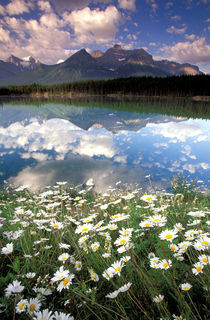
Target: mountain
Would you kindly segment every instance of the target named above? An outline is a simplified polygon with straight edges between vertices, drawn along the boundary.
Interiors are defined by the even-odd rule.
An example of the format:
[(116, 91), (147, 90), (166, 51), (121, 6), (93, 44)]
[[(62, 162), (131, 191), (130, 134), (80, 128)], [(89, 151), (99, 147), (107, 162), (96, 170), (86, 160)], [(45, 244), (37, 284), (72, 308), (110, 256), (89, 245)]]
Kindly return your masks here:
[(196, 74), (201, 74), (198, 67), (187, 63), (183, 64), (166, 60), (159, 61), (155, 61), (152, 56), (143, 49), (125, 50), (119, 45), (115, 45), (104, 53), (99, 50), (93, 51), (90, 55), (84, 48), (74, 54), (62, 63), (54, 65), (46, 65), (31, 57), (20, 59), (14, 56), (10, 56), (6, 61), (0, 61), (0, 85), (17, 84), (29, 84), (33, 83), (48, 84), (55, 84), (67, 82), (94, 79), (105, 79), (138, 76), (167, 76), (189, 74), (198, 75)]

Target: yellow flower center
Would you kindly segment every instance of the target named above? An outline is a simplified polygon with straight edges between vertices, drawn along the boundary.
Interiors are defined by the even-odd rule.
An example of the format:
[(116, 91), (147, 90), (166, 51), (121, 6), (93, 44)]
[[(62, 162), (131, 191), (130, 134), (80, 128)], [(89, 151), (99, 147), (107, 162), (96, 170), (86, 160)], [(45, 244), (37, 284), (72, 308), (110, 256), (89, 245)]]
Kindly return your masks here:
[(152, 197), (148, 197), (150, 196), (146, 197), (146, 201), (148, 201), (152, 200)]
[(62, 261), (64, 261), (68, 258), (66, 257), (64, 257), (63, 256)]
[(152, 225), (149, 223), (145, 223), (145, 225), (146, 227)]
[(166, 235), (166, 239), (171, 239), (173, 236), (174, 235), (168, 234)]
[(207, 258), (203, 258), (202, 261), (206, 263), (208, 262), (208, 259)]
[(54, 228), (58, 228), (60, 226), (58, 224), (54, 224)]
[(168, 263), (166, 261), (163, 265), (164, 268), (167, 268), (168, 267)]
[(78, 262), (77, 267), (80, 268), (81, 266), (80, 262), (79, 264)]
[(162, 220), (158, 218), (157, 218), (153, 220), (156, 222), (160, 222)]
[(176, 248), (173, 246), (172, 245), (171, 250), (175, 251)]
[(122, 270), (120, 269), (122, 268), (119, 267), (115, 268), (115, 270), (116, 274), (118, 272)]
[(64, 278), (64, 275), (61, 275), (60, 278), (60, 280)]
[(24, 306), (25, 306), (25, 302), (23, 302), (19, 305), (19, 309), (22, 310), (23, 310)]
[(187, 290), (191, 289), (187, 286), (183, 288), (185, 289), (183, 290)]
[(66, 286), (69, 282), (70, 280), (69, 279), (65, 279), (63, 282), (63, 286)]
[(88, 231), (88, 228), (86, 227), (82, 229), (83, 232)]
[(96, 275), (93, 275), (92, 278), (95, 279), (96, 279)]
[(200, 272), (202, 268), (200, 267), (202, 266), (197, 266), (199, 267), (196, 267), (197, 272)]
[(115, 214), (114, 219), (116, 219), (120, 216), (116, 215)]
[(208, 245), (210, 243), (206, 240), (201, 243), (204, 245)]
[(36, 306), (33, 304), (32, 303), (29, 307), (29, 309), (32, 313), (34, 311)]
[(120, 242), (120, 244), (122, 244), (126, 243), (126, 240), (122, 239)]

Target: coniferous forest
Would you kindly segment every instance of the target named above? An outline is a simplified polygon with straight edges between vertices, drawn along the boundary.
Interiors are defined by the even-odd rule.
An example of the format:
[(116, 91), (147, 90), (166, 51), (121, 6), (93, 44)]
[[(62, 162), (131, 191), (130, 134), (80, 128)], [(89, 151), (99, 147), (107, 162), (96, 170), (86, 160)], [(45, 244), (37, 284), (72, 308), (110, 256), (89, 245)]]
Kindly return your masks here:
[(30, 85), (22, 85), (18, 86), (14, 85), (10, 85), (5, 87), (0, 87), (0, 95), (19, 95), (42, 94), (47, 93), (51, 95), (64, 95), (68, 93), (74, 94), (95, 95), (107, 95), (111, 94), (128, 95), (151, 96), (168, 96), (181, 97), (204, 96), (210, 96), (210, 75), (186, 76), (154, 77), (137, 77), (101, 80), (91, 80), (76, 82), (72, 82), (48, 86), (35, 83)]

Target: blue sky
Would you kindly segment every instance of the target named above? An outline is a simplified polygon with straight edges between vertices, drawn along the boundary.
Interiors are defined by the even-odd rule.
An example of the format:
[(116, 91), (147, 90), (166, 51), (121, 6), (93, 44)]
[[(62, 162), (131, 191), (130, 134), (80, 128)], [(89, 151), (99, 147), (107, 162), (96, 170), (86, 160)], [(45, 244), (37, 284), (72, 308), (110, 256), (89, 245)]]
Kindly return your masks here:
[(156, 0), (42, 0), (0, 0), (0, 59), (5, 60), (11, 53), (21, 58), (31, 55), (46, 64), (53, 64), (65, 59), (83, 47), (89, 52), (98, 49), (105, 51), (117, 43), (125, 49), (143, 48), (152, 55), (156, 60), (167, 59), (179, 62), (188, 62), (199, 66), (202, 71), (210, 73), (210, 0), (172, 0), (166, 1)]

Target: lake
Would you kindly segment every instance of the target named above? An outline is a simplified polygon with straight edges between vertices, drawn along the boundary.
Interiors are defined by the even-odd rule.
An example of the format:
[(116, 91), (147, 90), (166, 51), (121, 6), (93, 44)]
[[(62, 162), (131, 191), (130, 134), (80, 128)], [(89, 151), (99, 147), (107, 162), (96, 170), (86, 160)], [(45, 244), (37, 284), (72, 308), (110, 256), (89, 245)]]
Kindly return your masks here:
[(163, 99), (119, 100), (112, 98), (106, 99), (98, 98), (94, 100), (89, 98), (77, 100), (42, 100), (22, 99), (1, 100), (0, 107), (0, 185), (6, 182), (16, 186), (23, 185), (29, 185), (33, 190), (62, 181), (75, 185), (83, 185), (90, 178), (94, 179), (96, 191), (105, 191), (109, 186), (116, 187), (127, 186), (132, 189), (137, 185), (145, 190), (150, 188), (170, 190), (170, 183), (174, 175), (183, 174), (187, 180), (198, 178), (197, 185), (201, 188), (210, 188), (210, 104), (206, 103), (188, 101), (180, 99), (174, 100)]

